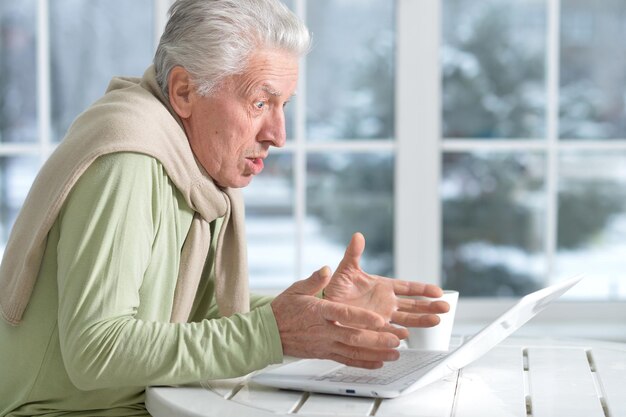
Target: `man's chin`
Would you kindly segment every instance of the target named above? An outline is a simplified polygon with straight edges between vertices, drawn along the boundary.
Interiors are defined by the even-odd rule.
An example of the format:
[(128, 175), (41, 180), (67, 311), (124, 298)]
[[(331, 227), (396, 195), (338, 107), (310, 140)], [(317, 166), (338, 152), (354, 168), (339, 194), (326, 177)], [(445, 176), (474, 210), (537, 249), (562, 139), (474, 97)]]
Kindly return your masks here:
[(249, 185), (252, 181), (255, 176), (256, 175), (251, 174), (243, 177), (241, 183), (237, 186), (232, 187), (234, 188), (243, 188)]
[(221, 188), (243, 188), (249, 185), (253, 179), (254, 175), (250, 174), (248, 175), (244, 175), (233, 181), (229, 181), (221, 183), (222, 182), (215, 181), (216, 185)]

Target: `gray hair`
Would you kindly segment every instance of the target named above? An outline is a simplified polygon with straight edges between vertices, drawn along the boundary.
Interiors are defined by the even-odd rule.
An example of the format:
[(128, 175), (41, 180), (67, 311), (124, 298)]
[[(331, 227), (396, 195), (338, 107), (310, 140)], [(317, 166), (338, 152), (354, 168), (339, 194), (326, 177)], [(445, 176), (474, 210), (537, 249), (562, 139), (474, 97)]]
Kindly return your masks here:
[(168, 85), (168, 75), (175, 66), (183, 66), (188, 72), (200, 95), (209, 95), (225, 77), (243, 72), (252, 53), (259, 49), (282, 49), (299, 57), (308, 52), (310, 45), (310, 35), (305, 25), (283, 4), (278, 0), (177, 0), (168, 11), (170, 16), (158, 46), (154, 59), (157, 81), (164, 95), (169, 98)]

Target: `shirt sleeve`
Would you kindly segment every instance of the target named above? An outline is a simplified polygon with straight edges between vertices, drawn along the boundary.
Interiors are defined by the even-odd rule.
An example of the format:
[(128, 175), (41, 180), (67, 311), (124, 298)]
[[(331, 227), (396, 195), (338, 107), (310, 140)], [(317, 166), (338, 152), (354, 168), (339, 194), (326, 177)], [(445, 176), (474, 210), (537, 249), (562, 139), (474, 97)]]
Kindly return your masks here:
[(251, 294), (250, 297), (250, 309), (252, 310), (269, 304), (273, 301), (275, 297), (273, 296), (268, 296), (255, 294)]
[[(207, 379), (227, 378), (242, 375), (270, 364), (282, 361), (282, 349), (275, 320), (270, 305), (266, 304), (247, 313), (219, 319), (207, 319), (192, 323), (171, 323), (161, 319), (139, 318), (137, 313), (142, 302), (158, 302), (171, 305), (171, 294), (147, 293), (141, 288), (151, 259), (155, 234), (159, 227), (159, 194), (168, 180), (159, 162), (144, 155), (126, 153), (102, 156), (83, 174), (69, 196), (59, 217), (60, 236), (58, 244), (58, 291), (59, 303), (58, 320), (61, 351), (66, 369), (72, 381), (78, 388), (87, 390), (112, 387), (181, 384)], [(172, 259), (177, 260), (181, 253), (171, 253)], [(176, 280), (176, 276), (168, 276), (167, 280)]]

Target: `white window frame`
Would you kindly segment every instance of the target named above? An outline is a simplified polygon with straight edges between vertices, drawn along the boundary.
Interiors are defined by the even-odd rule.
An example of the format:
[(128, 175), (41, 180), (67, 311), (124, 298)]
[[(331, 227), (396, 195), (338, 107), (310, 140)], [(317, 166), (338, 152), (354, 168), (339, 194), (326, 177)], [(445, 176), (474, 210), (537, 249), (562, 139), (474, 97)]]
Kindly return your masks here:
[[(558, 139), (559, 35), (560, 0), (546, 0), (548, 20), (547, 75), (547, 141), (492, 140), (488, 142), (476, 140), (442, 140), (441, 117), (441, 79), (439, 51), (441, 34), (441, 2), (436, 0), (397, 0), (397, 39), (396, 129), (397, 135), (395, 217), (395, 269), (398, 277), (440, 284), (442, 237), (439, 186), (441, 178), (441, 160), (444, 152), (481, 150), (541, 150), (547, 155), (547, 220), (546, 253), (550, 273), (556, 251), (558, 152), (563, 149), (625, 149), (626, 141), (567, 143)], [(626, 303), (618, 301), (561, 301), (552, 306), (519, 332), (523, 334), (563, 335), (575, 337), (592, 337), (615, 340), (626, 340)], [(461, 298), (457, 312), (457, 331), (469, 332), (491, 321), (516, 300), (506, 298)]]

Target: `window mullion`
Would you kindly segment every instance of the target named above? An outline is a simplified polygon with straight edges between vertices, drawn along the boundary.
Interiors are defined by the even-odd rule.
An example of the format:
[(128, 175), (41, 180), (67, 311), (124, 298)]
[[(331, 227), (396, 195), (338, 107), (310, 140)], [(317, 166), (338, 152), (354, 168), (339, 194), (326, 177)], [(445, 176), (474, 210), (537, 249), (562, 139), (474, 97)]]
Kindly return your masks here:
[(41, 162), (45, 161), (53, 149), (51, 141), (51, 115), (50, 100), (51, 94), (50, 71), (50, 53), (49, 8), (48, 0), (38, 0), (37, 5), (37, 98), (38, 136), (38, 142), (40, 149)]
[(154, 28), (154, 50), (156, 51), (159, 41), (164, 29), (167, 22), (167, 15), (169, 8), (172, 3), (172, 0), (153, 0), (154, 10), (153, 24)]
[(547, 0), (547, 50), (546, 69), (547, 81), (546, 117), (547, 149), (546, 162), (547, 166), (546, 175), (546, 240), (545, 244), (546, 252), (546, 275), (548, 282), (554, 277), (557, 246), (558, 200), (559, 125), (559, 56), (560, 42), (559, 38), (560, 28), (560, 0)]
[[(296, 234), (295, 238), (296, 248), (295, 255), (296, 259), (295, 266), (295, 274), (294, 279), (299, 279), (305, 277), (304, 264), (304, 255), (306, 208), (306, 192), (307, 174), (306, 169), (307, 161), (307, 157), (305, 145), (306, 126), (306, 55), (301, 60), (299, 67), (299, 81), (295, 98), (295, 108), (294, 115), (295, 119), (294, 156), (293, 164), (294, 168), (294, 182), (295, 194), (294, 198), (295, 222)], [(295, 0), (295, 12), (302, 20), (306, 22), (306, 0)]]
[(441, 268), (441, 212), (439, 192), (441, 161), (440, 145), (441, 131), (441, 80), (439, 59), (441, 2), (429, 1), (398, 0), (396, 12), (397, 26), (396, 125), (397, 143), (395, 181), (395, 235), (394, 250), (396, 275), (400, 278), (440, 284)]

